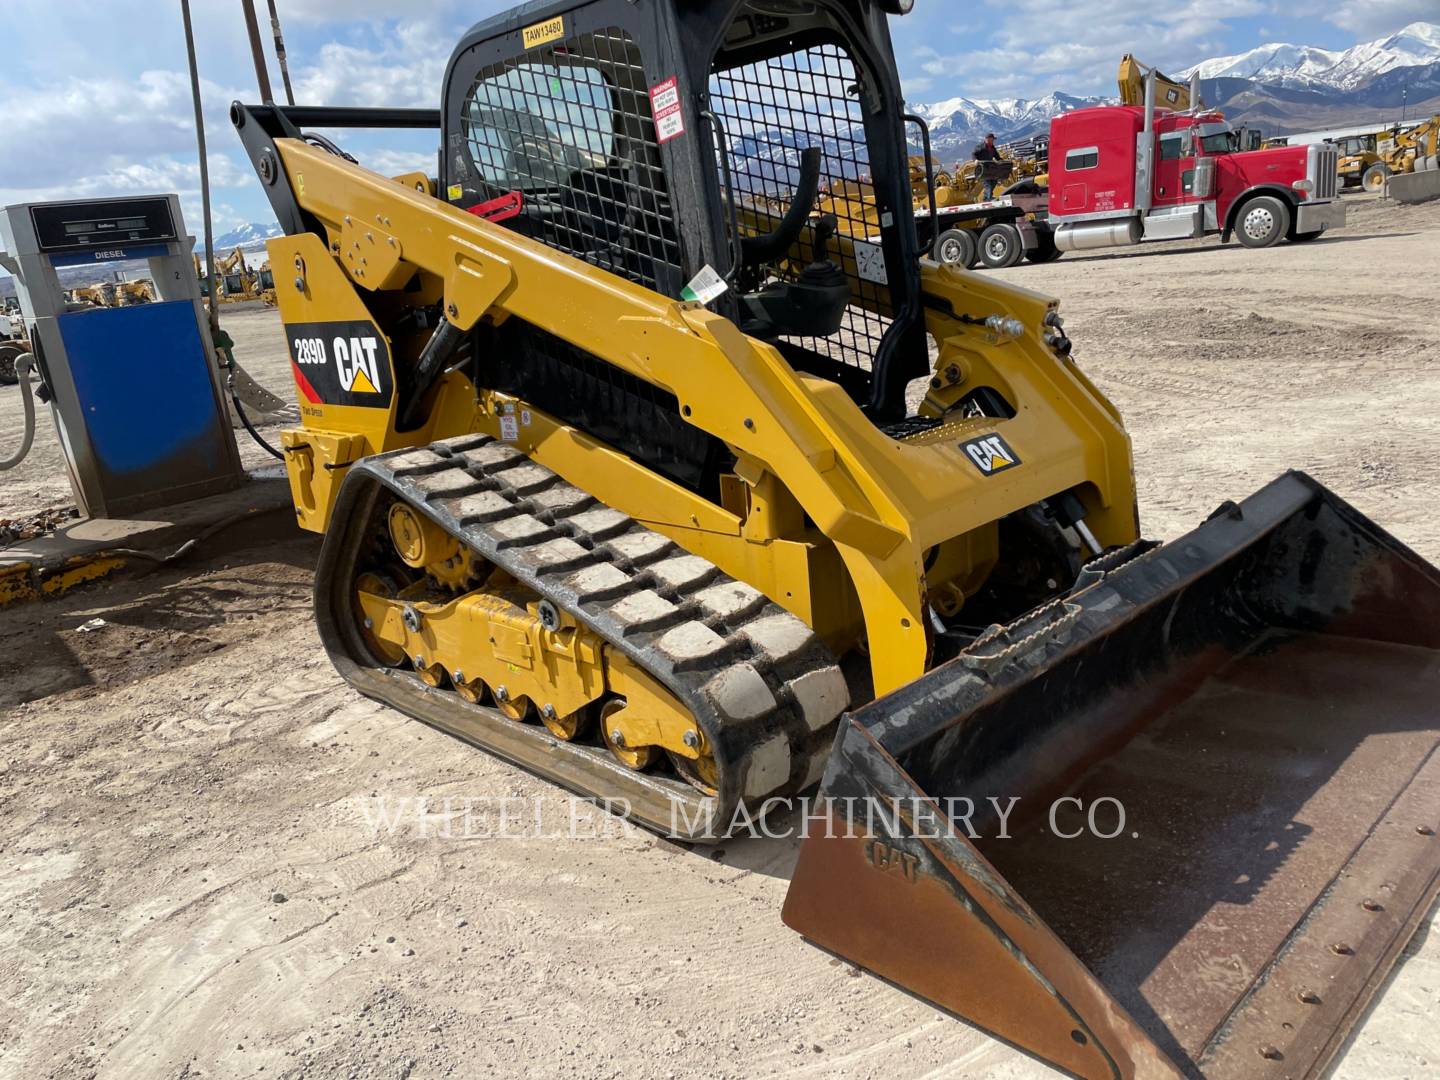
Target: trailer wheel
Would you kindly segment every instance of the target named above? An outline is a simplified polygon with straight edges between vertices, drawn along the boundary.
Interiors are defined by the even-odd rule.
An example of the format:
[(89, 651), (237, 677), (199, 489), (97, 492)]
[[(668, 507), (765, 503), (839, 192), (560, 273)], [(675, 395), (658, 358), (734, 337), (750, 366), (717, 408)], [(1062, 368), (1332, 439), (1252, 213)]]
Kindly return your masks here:
[(1023, 243), (1018, 229), (1013, 225), (1006, 223), (996, 223), (985, 229), (980, 236), (979, 252), (981, 261), (987, 268), (1000, 269), (1013, 266), (1024, 257)]
[(1362, 189), (1368, 193), (1378, 193), (1383, 189), (1390, 172), (1389, 167), (1383, 163), (1378, 162), (1369, 166), (1363, 174), (1361, 181)]
[(973, 264), (976, 254), (976, 241), (972, 232), (962, 229), (949, 229), (941, 233), (936, 246), (938, 261), (943, 265), (969, 268)]
[(1241, 206), (1235, 226), (1235, 233), (1242, 245), (1253, 248), (1261, 248), (1271, 246), (1287, 235), (1290, 229), (1291, 217), (1289, 208), (1277, 197), (1262, 195), (1249, 200)]

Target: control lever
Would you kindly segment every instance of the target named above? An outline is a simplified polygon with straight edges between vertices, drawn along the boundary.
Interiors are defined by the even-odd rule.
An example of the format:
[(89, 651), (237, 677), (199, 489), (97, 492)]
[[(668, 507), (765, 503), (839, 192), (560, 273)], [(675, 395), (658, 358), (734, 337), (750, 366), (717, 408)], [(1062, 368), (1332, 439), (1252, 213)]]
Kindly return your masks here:
[(771, 232), (742, 239), (741, 244), (743, 266), (752, 266), (775, 261), (785, 255), (797, 241), (817, 202), (822, 159), (822, 151), (817, 147), (809, 147), (802, 151), (795, 195), (779, 225)]

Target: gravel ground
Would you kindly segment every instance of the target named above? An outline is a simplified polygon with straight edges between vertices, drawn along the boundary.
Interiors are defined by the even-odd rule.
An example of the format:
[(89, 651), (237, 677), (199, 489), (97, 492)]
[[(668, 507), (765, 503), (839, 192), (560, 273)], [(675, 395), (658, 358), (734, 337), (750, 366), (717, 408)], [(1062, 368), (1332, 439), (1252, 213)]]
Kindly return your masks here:
[[(797, 1076), (1033, 1078), (1055, 1075), (1038, 1063), (800, 941), (778, 918), (796, 848), (791, 842), (731, 842), (712, 852), (685, 850), (596, 815), (543, 782), (345, 690), (326, 659), (310, 622), (309, 582), (318, 542), (303, 537), (259, 546), (212, 547), (190, 562), (0, 616), (0, 1077), (98, 1077)], [(1440, 290), (1440, 204), (1405, 208), (1357, 199), (1347, 229), (1313, 244), (1254, 252), (1209, 241), (1004, 270), (1006, 280), (1060, 296), (1080, 362), (1123, 411), (1135, 443), (1143, 519), (1150, 535), (1173, 536), (1290, 466), (1309, 470), (1432, 560), (1440, 560), (1435, 478), (1440, 451), (1440, 345), (1433, 317)], [(1440, 937), (1423, 928), (1336, 1073), (1350, 1080), (1433, 1075), (1439, 1058)], [(47, 418), (32, 461), (0, 482), (0, 519), (65, 507), (69, 496)], [(277, 316), (262, 309), (225, 313), (241, 359), (260, 380), (289, 396)], [(0, 440), (17, 430), (18, 390), (0, 387)], [(264, 459), (241, 435), (250, 464)]]

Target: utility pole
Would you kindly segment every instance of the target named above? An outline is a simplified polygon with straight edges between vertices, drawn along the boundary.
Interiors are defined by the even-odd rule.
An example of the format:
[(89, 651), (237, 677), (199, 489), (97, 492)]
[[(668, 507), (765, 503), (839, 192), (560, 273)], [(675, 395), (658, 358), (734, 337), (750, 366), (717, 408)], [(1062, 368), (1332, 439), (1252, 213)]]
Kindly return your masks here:
[(208, 319), (213, 339), (219, 332), (218, 309), (216, 290), (217, 284), (214, 268), (213, 234), (206, 144), (199, 78), (189, 0), (180, 0), (186, 43), (196, 132), (202, 204), (208, 308)]
[(269, 79), (257, 17), (253, 0), (242, 0), (242, 4), (252, 56), (256, 72), (257, 82), (263, 104), (273, 104), (273, 94)]

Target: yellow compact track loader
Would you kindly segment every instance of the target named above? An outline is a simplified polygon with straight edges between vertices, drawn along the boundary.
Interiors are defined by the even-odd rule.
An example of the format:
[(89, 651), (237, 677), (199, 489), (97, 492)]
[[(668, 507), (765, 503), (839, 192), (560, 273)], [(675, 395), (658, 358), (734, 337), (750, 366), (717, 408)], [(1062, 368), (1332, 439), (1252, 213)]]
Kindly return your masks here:
[[(886, 22), (903, 0), (594, 0), (530, 4), (471, 29), (450, 58), (438, 110), (234, 105), (231, 116), (286, 234), (268, 244), (303, 420), (282, 437), (299, 524), (325, 534), (314, 596), (322, 640), (345, 679), (364, 693), (684, 841), (716, 840), (734, 820), (824, 783), (786, 906), (785, 919), (809, 938), (1079, 1076), (1304, 1076), (1324, 1068), (1436, 895), (1440, 574), (1312, 479), (1293, 472), (1163, 547), (1140, 535), (1129, 440), (1117, 411), (1075, 363), (1055, 300), (925, 259), (917, 240), (902, 100)], [(378, 176), (314, 129), (433, 129), (440, 175)], [(847, 204), (825, 194), (864, 180), (874, 194), (874, 226), (836, 220)]]

